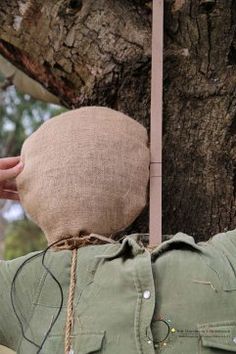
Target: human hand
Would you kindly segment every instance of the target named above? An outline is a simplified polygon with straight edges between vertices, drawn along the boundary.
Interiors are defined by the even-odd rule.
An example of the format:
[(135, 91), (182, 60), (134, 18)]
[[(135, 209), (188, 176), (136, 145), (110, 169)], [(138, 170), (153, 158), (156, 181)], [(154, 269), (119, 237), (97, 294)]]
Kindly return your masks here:
[(23, 168), (23, 164), (20, 160), (20, 156), (16, 156), (18, 157), (0, 158), (0, 199), (20, 200), (19, 199), (19, 197), (16, 185), (15, 179), (20, 172), (21, 172)]

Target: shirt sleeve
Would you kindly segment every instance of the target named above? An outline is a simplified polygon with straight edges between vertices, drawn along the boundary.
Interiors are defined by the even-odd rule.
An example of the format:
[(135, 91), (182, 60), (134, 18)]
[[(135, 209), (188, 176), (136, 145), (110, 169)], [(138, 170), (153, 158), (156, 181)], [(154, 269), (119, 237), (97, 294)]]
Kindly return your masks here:
[[(230, 240), (231, 246), (232, 244), (235, 251), (236, 247), (236, 229), (229, 231), (225, 233), (226, 237), (226, 238)], [(236, 256), (235, 252), (234, 255)]]
[[(21, 322), (24, 328), (26, 326), (33, 307), (33, 297), (35, 294), (35, 290), (39, 281), (37, 269), (39, 268), (37, 262), (27, 262), (30, 260), (32, 253), (11, 261), (0, 261), (0, 344), (16, 351), (20, 340), (22, 339), (22, 335)], [(18, 275), (13, 284), (14, 277), (18, 271)], [(36, 252), (32, 254), (38, 253)]]
[(9, 262), (0, 261), (0, 344), (8, 347), (12, 349), (14, 348), (17, 341), (19, 337), (20, 330), (18, 325), (16, 319), (11, 303), (11, 285), (13, 276), (11, 271), (11, 267), (9, 267)]
[(211, 244), (219, 250), (232, 256), (236, 258), (236, 229), (223, 233), (220, 233), (212, 237), (209, 241), (210, 245)]
[(216, 256), (217, 260), (215, 262), (215, 266), (222, 270), (223, 268), (225, 273), (224, 282), (228, 281), (230, 284), (229, 289), (233, 289), (236, 285), (236, 276), (235, 278), (236, 270), (236, 229), (223, 233), (218, 234), (212, 237), (208, 242), (211, 247), (211, 251), (217, 252), (218, 256)]

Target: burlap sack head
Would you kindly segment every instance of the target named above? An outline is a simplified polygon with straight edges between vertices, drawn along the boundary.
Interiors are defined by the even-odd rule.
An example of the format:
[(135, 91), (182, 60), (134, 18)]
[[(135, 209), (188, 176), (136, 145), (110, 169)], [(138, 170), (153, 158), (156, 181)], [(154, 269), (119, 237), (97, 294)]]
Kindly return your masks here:
[(149, 151), (147, 147), (147, 133), (144, 127), (124, 114), (107, 108), (99, 107), (86, 107), (65, 113), (46, 122), (24, 142), (22, 149), (23, 171), (17, 178), (17, 185), (22, 205), (34, 221), (41, 227), (50, 243), (65, 237), (78, 235), (80, 231), (105, 235), (110, 235), (127, 227), (139, 215), (146, 203), (146, 194), (149, 175)]

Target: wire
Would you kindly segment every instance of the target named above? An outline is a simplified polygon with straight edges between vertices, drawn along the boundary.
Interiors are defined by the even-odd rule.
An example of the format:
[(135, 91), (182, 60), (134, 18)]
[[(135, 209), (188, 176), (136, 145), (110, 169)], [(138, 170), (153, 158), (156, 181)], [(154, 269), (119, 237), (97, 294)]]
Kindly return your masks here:
[[(56, 241), (50, 245), (44, 250), (32, 256), (23, 262), (17, 270), (14, 276), (12, 281), (10, 294), (11, 296), (11, 302), (13, 310), (16, 316), (20, 326), (23, 338), (38, 349), (36, 354), (39, 354), (49, 335), (59, 316), (61, 312), (63, 305), (64, 299), (63, 290), (61, 284), (53, 274), (50, 269), (46, 266), (45, 261), (46, 254), (49, 249), (57, 243), (60, 241)], [(36, 343), (26, 336), (22, 322), (16, 308), (14, 296), (14, 292), (16, 292), (16, 281), (18, 276), (20, 272), (27, 263), (40, 256), (43, 255), (41, 264), (47, 272), (52, 278), (55, 281), (59, 288), (60, 292), (60, 296), (61, 298), (59, 308), (56, 315), (49, 328), (45, 335), (41, 344)]]
[(11, 293), (10, 291), (11, 297), (11, 302), (13, 310), (18, 320), (21, 330), (22, 335), (25, 340), (32, 344), (36, 347), (39, 348), (40, 346), (31, 340), (27, 337), (26, 336), (24, 330), (23, 325), (17, 311), (14, 300), (14, 293), (16, 280), (20, 272), (26, 264), (32, 260), (33, 259), (40, 256), (43, 253), (41, 252), (37, 254), (32, 256), (23, 262), (18, 269), (15, 274), (12, 281), (11, 288)]
[(47, 252), (50, 248), (52, 246), (58, 242), (59, 241), (55, 242), (51, 245), (47, 247), (43, 253), (42, 261), (42, 265), (45, 269), (51, 276), (52, 278), (57, 284), (59, 288), (60, 292), (61, 299), (60, 304), (58, 311), (47, 332), (46, 333), (37, 353), (37, 354), (40, 353), (41, 350), (49, 335), (59, 316), (61, 312), (63, 306), (64, 298), (63, 291), (62, 287), (60, 283), (50, 270), (45, 264), (45, 257)]

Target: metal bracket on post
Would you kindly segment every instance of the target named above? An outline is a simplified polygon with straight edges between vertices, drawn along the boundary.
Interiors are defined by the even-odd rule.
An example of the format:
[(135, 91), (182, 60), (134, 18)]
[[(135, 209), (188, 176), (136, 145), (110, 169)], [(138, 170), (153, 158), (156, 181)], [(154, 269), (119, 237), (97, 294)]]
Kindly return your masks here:
[(150, 237), (149, 242), (151, 247), (152, 246), (160, 244), (162, 240), (162, 109), (163, 87), (163, 49), (164, 5), (164, 0), (153, 0), (153, 20), (152, 43), (152, 65), (151, 110), (151, 131), (150, 136), (151, 142), (150, 146), (151, 152), (150, 179), (150, 214), (149, 231)]

